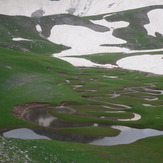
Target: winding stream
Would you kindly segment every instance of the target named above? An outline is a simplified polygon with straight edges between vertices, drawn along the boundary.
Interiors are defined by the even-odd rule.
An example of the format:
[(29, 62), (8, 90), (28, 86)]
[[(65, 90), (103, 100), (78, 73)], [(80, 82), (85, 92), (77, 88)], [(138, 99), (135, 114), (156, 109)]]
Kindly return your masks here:
[[(44, 107), (40, 108), (36, 107), (38, 108), (33, 108), (27, 109), (23, 115), (25, 119), (40, 126), (42, 126), (45, 128), (35, 129), (30, 129), (24, 128), (20, 129), (16, 129), (2, 133), (4, 137), (9, 137), (25, 139), (47, 139), (63, 141), (74, 142), (85, 143), (95, 145), (109, 146), (114, 145), (124, 144), (128, 144), (140, 139), (152, 136), (163, 135), (163, 131), (156, 130), (152, 129), (138, 129), (125, 126), (121, 126), (115, 125), (110, 127), (121, 131), (119, 135), (112, 137), (104, 137), (86, 136), (71, 134), (64, 134), (58, 131), (59, 128), (76, 127), (86, 127), (90, 126), (95, 127), (101, 127), (102, 125), (98, 123), (78, 123), (68, 122), (60, 119), (50, 114), (49, 113), (48, 107)], [(149, 102), (152, 101), (156, 101), (160, 99), (156, 96), (163, 95), (163, 90), (157, 90), (150, 88), (156, 85), (148, 83), (148, 86), (136, 87), (130, 87), (123, 90), (118, 91), (114, 91), (115, 94), (119, 96), (130, 93), (147, 93), (142, 96), (144, 100)], [(105, 105), (101, 105), (102, 108), (109, 109), (113, 109), (104, 112), (106, 113), (125, 113), (127, 109), (133, 109), (127, 105), (108, 102), (97, 99), (89, 98), (92, 100), (101, 102)], [(59, 113), (63, 113), (76, 114), (76, 109), (66, 106), (61, 105), (55, 107), (55, 112)], [(133, 112), (134, 117), (130, 118), (117, 118), (116, 121), (136, 121), (141, 119), (140, 115)], [(80, 84), (78, 85), (74, 85), (73, 88), (77, 89), (77, 88), (85, 86)], [(150, 104), (141, 104), (147, 107), (157, 107)], [(105, 119), (105, 116), (100, 116), (99, 118)], [(109, 97), (112, 98), (114, 97)]]
[[(26, 120), (28, 117), (28, 120), (41, 126), (47, 127), (50, 129), (29, 129), (25, 128), (20, 129), (16, 129), (3, 133), (3, 137), (8, 137), (26, 139), (47, 139), (63, 141), (85, 143), (95, 145), (110, 145), (127, 144), (131, 143), (139, 139), (151, 136), (162, 135), (163, 135), (163, 131), (161, 131), (150, 129), (137, 129), (124, 126), (111, 126), (111, 128), (117, 129), (121, 131), (119, 135), (114, 137), (97, 137), (85, 136), (69, 134), (65, 134), (58, 132), (55, 128), (77, 127), (92, 126), (97, 127), (101, 125), (97, 123), (92, 124), (80, 123), (72, 123), (61, 120), (49, 114), (47, 108), (38, 108), (36, 109), (29, 109), (24, 116), (25, 116)], [(134, 118), (128, 119), (119, 119), (128, 121), (133, 120), (137, 120), (141, 118), (139, 115), (135, 114), (134, 113), (135, 117)], [(119, 112), (120, 113), (125, 111), (107, 111), (111, 113)], [(66, 109), (63, 107), (56, 107), (59, 109)], [(100, 118), (104, 118), (106, 117), (102, 117)], [(55, 129), (51, 129), (49, 128), (53, 128)]]

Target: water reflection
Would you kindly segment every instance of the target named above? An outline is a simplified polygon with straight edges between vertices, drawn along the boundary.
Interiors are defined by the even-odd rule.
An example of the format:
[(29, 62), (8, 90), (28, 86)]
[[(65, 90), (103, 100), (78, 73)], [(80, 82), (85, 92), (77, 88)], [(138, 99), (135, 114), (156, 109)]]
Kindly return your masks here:
[(57, 120), (57, 118), (52, 116), (48, 113), (47, 109), (43, 108), (37, 108), (33, 109), (29, 109), (24, 115), (25, 119), (26, 119), (41, 126), (47, 127), (51, 125), (51, 123), (55, 120)]
[(112, 128), (113, 128), (121, 130), (121, 132), (118, 136), (112, 137), (94, 137), (78, 135), (68, 134), (64, 134), (55, 130), (49, 129), (41, 129), (43, 128), (37, 129), (17, 129), (6, 132), (2, 135), (5, 137), (15, 138), (28, 139), (48, 139), (61, 141), (72, 142), (85, 143), (94, 145), (107, 146), (125, 144), (129, 144), (136, 141), (137, 140), (148, 137), (153, 136), (163, 135), (163, 131), (160, 131), (152, 129), (138, 129), (122, 126), (112, 126)]
[[(60, 131), (59, 132), (59, 128), (72, 127), (80, 127), (89, 126), (96, 127), (101, 126), (100, 124), (96, 123), (92, 124), (80, 123), (73, 123), (61, 120), (56, 117), (54, 117), (48, 113), (48, 109), (46, 108), (37, 108), (33, 109), (30, 109), (25, 113), (24, 118), (27, 119), (32, 122), (45, 127), (41, 127), (36, 129), (17, 129), (13, 130), (3, 133), (3, 136), (8, 137), (27, 139), (49, 139), (61, 141), (72, 142), (85, 143), (95, 145), (102, 145), (107, 146), (111, 145), (128, 144), (140, 139), (152, 136), (163, 135), (163, 131), (161, 131), (150, 129), (137, 129), (124, 126), (110, 126), (112, 128), (116, 129), (121, 131), (121, 132), (118, 136), (112, 137), (104, 137), (86, 136), (74, 134), (65, 134)], [(65, 107), (61, 107), (60, 109), (65, 109)], [(109, 126), (103, 126), (105, 127), (109, 127)]]
[(87, 136), (72, 134), (65, 134), (56, 130), (50, 129), (34, 129), (33, 131), (38, 134), (41, 135), (45, 135), (49, 138), (53, 140), (63, 141), (68, 142), (85, 143), (87, 143), (87, 144), (100, 137), (91, 136)]
[(117, 129), (121, 130), (121, 132), (118, 136), (112, 137), (106, 137), (95, 140), (88, 144), (97, 145), (102, 145), (107, 146), (116, 145), (125, 144), (129, 144), (136, 141), (137, 140), (148, 137), (152, 136), (163, 135), (163, 131), (156, 130), (152, 129), (137, 129), (124, 126), (113, 126), (111, 127)]
[[(35, 108), (31, 109), (27, 110), (28, 111), (24, 114), (24, 118), (27, 120), (37, 124), (41, 126), (48, 127), (58, 128), (73, 127), (79, 127), (92, 126), (92, 124), (88, 123), (75, 123), (69, 122), (59, 119), (58, 118), (53, 116), (48, 113), (48, 109), (46, 108)], [(63, 110), (68, 108), (64, 107), (61, 107), (63, 108), (59, 108), (61, 111), (61, 109)], [(57, 107), (55, 108), (58, 109)]]
[(29, 139), (50, 139), (46, 136), (42, 136), (41, 134), (37, 134), (33, 131), (30, 129), (24, 128), (20, 128), (22, 129), (16, 129), (5, 132), (3, 134), (4, 137), (13, 138)]
[(50, 129), (38, 128), (40, 129), (32, 129), (22, 128), (20, 129), (16, 129), (5, 132), (3, 134), (4, 137), (12, 138), (29, 139), (45, 139), (61, 141), (70, 142), (86, 143), (90, 143), (91, 142), (95, 139), (97, 139), (97, 137), (91, 136), (93, 137), (89, 136), (76, 135), (70, 134), (64, 134), (56, 130)]

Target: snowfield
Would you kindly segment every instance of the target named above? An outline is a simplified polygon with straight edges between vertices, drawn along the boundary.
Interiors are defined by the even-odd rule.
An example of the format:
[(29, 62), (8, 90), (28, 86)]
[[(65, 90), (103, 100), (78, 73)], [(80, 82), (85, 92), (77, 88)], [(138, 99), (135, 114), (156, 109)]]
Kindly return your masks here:
[(136, 70), (146, 72), (150, 72), (156, 74), (163, 75), (163, 55), (149, 55), (148, 54), (144, 55), (132, 56), (121, 59), (118, 62), (117, 60), (117, 64), (120, 68), (132, 70)]
[(156, 9), (154, 10), (153, 10), (149, 12), (148, 11), (148, 15), (150, 22), (149, 24), (145, 25), (144, 26), (148, 32), (148, 35), (152, 35), (152, 36), (156, 37), (156, 32), (157, 32), (163, 35), (163, 20), (161, 15), (163, 15), (163, 9)]
[(11, 15), (35, 16), (50, 15), (64, 13), (68, 13), (80, 16), (98, 15), (101, 14), (114, 12), (144, 7), (154, 5), (161, 5), (163, 4), (162, 0), (60, 0), (56, 1), (46, 0), (16, 0), (16, 4), (14, 0), (3, 0), (1, 1), (0, 10), (0, 14)]
[[(67, 13), (79, 16), (90, 16), (94, 15), (105, 14), (102, 20), (91, 20), (92, 23), (96, 24), (101, 25), (110, 29), (110, 31), (104, 32), (98, 32), (82, 26), (64, 25), (55, 25), (51, 30), (51, 34), (49, 38), (48, 38), (51, 42), (64, 45), (70, 47), (70, 49), (61, 52), (57, 54), (53, 54), (53, 56), (64, 60), (70, 63), (75, 66), (84, 67), (98, 67), (109, 68), (118, 67), (115, 65), (109, 65), (111, 64), (103, 65), (97, 64), (90, 61), (82, 58), (68, 57), (69, 56), (76, 56), (92, 54), (103, 53), (110, 53), (114, 52), (125, 53), (145, 52), (146, 53), (156, 51), (163, 51), (163, 49), (143, 50), (131, 50), (127, 48), (123, 48), (119, 45), (125, 44), (127, 40), (123, 40), (112, 35), (115, 29), (127, 27), (130, 23), (125, 21), (111, 22), (107, 22), (105, 19), (106, 16), (109, 16), (115, 12), (144, 7), (158, 5), (163, 5), (162, 0), (52, 0), (17, 0), (15, 4), (15, 0), (6, 0), (1, 2), (0, 9), (0, 14), (11, 15), (22, 15), (31, 17), (37, 17), (56, 14)], [(162, 55), (142, 55), (138, 56), (135, 56), (124, 58), (118, 61), (117, 60), (117, 65), (122, 68), (141, 71), (154, 73), (163, 75), (163, 62)], [(163, 20), (161, 16), (163, 13), (163, 9), (153, 9), (147, 13), (149, 20), (149, 24), (144, 25), (144, 27), (147, 31), (149, 35), (156, 37), (156, 35), (163, 35)], [(18, 41), (33, 41), (23, 38), (14, 38), (11, 40)], [(42, 33), (42, 28), (38, 23), (35, 28), (40, 33)], [(103, 45), (107, 44), (107, 46)]]
[(38, 24), (36, 25), (36, 29), (40, 34), (42, 31), (42, 29), (40, 25)]
[[(104, 26), (108, 27), (112, 30), (116, 29), (121, 28), (127, 27), (129, 24), (129, 22), (123, 21), (113, 22), (109, 22), (104, 19), (100, 20), (91, 20), (92, 23)], [(105, 18), (105, 17), (106, 16), (102, 17)]]
[(23, 38), (14, 38), (11, 40), (16, 41), (33, 41), (28, 39)]
[(113, 44), (115, 45), (122, 44), (126, 43), (126, 41), (115, 37), (112, 35), (112, 31), (104, 32), (97, 32), (85, 27), (78, 26), (64, 25), (57, 25), (52, 28), (50, 37), (48, 39), (54, 43), (66, 45), (66, 46), (71, 47), (71, 49), (66, 51), (61, 52), (59, 56), (74, 55), (83, 55), (88, 54), (105, 52), (114, 51), (119, 52), (123, 51), (127, 51), (127, 49), (126, 48), (114, 47), (105, 47), (100, 45), (105, 44)]
[[(163, 49), (144, 50), (136, 51), (132, 51), (126, 48), (124, 48), (118, 47), (118, 44), (122, 44), (127, 42), (126, 41), (115, 37), (112, 34), (113, 30), (117, 28), (120, 28), (128, 26), (130, 24), (127, 22), (122, 22), (124, 21), (110, 23), (105, 20), (99, 20), (95, 21), (92, 21), (93, 23), (102, 25), (110, 28), (111, 30), (107, 32), (97, 32), (85, 27), (66, 25), (57, 25), (52, 28), (50, 37), (48, 39), (53, 42), (58, 44), (62, 44), (71, 47), (71, 49), (63, 51), (62, 52), (57, 54), (53, 54), (54, 57), (57, 57), (70, 63), (75, 66), (80, 67), (91, 67), (110, 68), (114, 68), (118, 66), (114, 65), (108, 64), (105, 65), (97, 64), (90, 61), (82, 58), (68, 57), (66, 56), (74, 56), (99, 53), (112, 52), (123, 52), (128, 53), (139, 52), (162, 51)], [(163, 74), (163, 60), (161, 55), (138, 55), (140, 56), (135, 56), (124, 58), (118, 61), (117, 64), (120, 67), (125, 69), (136, 70), (145, 72), (149, 72), (161, 75)], [(100, 46), (103, 44), (109, 44), (109, 42), (112, 46), (112, 44), (116, 45), (117, 43), (117, 47), (110, 46), (106, 47), (107, 46)]]

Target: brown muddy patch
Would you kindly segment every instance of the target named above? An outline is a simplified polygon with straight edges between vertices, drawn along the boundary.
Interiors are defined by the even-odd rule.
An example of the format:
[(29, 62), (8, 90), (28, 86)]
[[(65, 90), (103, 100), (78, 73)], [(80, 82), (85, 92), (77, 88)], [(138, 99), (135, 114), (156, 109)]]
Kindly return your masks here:
[(45, 103), (33, 102), (31, 103), (27, 103), (22, 105), (18, 105), (14, 107), (13, 112), (13, 113), (16, 117), (21, 119), (26, 120), (24, 117), (24, 115), (28, 109), (35, 108), (46, 107), (50, 105), (50, 104)]

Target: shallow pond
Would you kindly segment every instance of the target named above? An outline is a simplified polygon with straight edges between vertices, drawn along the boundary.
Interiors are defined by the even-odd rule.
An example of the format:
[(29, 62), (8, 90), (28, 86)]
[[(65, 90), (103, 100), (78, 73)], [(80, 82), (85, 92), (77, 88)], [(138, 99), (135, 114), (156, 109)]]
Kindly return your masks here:
[(13, 138), (29, 139), (49, 139), (48, 137), (40, 135), (36, 133), (30, 129), (24, 128), (20, 128), (22, 129), (16, 129), (8, 131), (4, 133), (3, 134), (4, 137)]
[(4, 137), (12, 138), (29, 139), (44, 139), (55, 140), (69, 142), (88, 143), (87, 144), (98, 138), (88, 136), (84, 136), (69, 134), (64, 134), (55, 130), (49, 129), (42, 129), (44, 128), (36, 129), (32, 129), (22, 128), (20, 129), (16, 129), (5, 132), (3, 134)]
[(152, 129), (138, 129), (122, 126), (112, 126), (112, 128), (115, 128), (121, 130), (121, 132), (118, 136), (112, 137), (100, 137), (100, 138), (84, 136), (74, 135), (68, 135), (60, 133), (55, 131), (43, 129), (25, 129), (27, 128), (20, 129), (16, 129), (9, 131), (6, 132), (2, 135), (5, 137), (15, 138), (28, 139), (47, 139), (63, 141), (70, 142), (74, 142), (85, 143), (94, 145), (107, 146), (125, 144), (129, 144), (136, 141), (137, 140), (148, 137), (153, 136), (163, 135), (163, 131), (160, 131)]
[[(48, 109), (44, 108), (37, 108), (33, 109), (29, 109), (24, 116), (24, 118), (29, 120), (30, 121), (46, 128), (28, 129), (25, 128), (21, 129), (16, 129), (2, 133), (4, 137), (8, 137), (26, 139), (49, 139), (63, 141), (84, 143), (96, 145), (103, 145), (107, 146), (111, 145), (128, 144), (133, 142), (139, 139), (158, 135), (163, 135), (163, 131), (161, 131), (150, 129), (138, 129), (122, 126), (111, 126), (112, 128), (117, 129), (121, 131), (119, 135), (114, 137), (100, 137), (86, 136), (71, 134), (64, 134), (58, 131), (57, 128), (73, 127), (77, 127), (92, 126), (96, 127), (101, 126), (97, 123), (93, 124), (79, 123), (72, 123), (61, 120), (55, 117), (54, 117), (48, 113)], [(63, 111), (66, 110), (66, 107), (59, 107), (59, 109), (63, 109)]]
[(111, 127), (117, 129), (121, 130), (121, 132), (118, 136), (112, 137), (106, 137), (94, 140), (88, 144), (99, 145), (109, 146), (113, 145), (128, 144), (129, 144), (136, 141), (137, 140), (148, 137), (153, 136), (163, 135), (163, 131), (156, 130), (152, 129), (137, 129), (124, 126), (113, 126)]
[[(39, 125), (39, 126), (55, 128), (59, 128), (72, 127), (77, 127), (92, 126), (92, 124), (86, 123), (73, 123), (69, 122), (59, 119), (58, 118), (53, 116), (48, 113), (48, 109), (46, 108), (33, 108), (35, 109), (31, 109), (27, 110), (25, 114), (24, 113), (24, 118), (29, 121)], [(62, 106), (62, 107), (60, 106), (55, 108), (57, 112), (62, 113), (60, 112), (65, 113), (69, 113), (74, 112), (74, 110), (70, 108)]]

